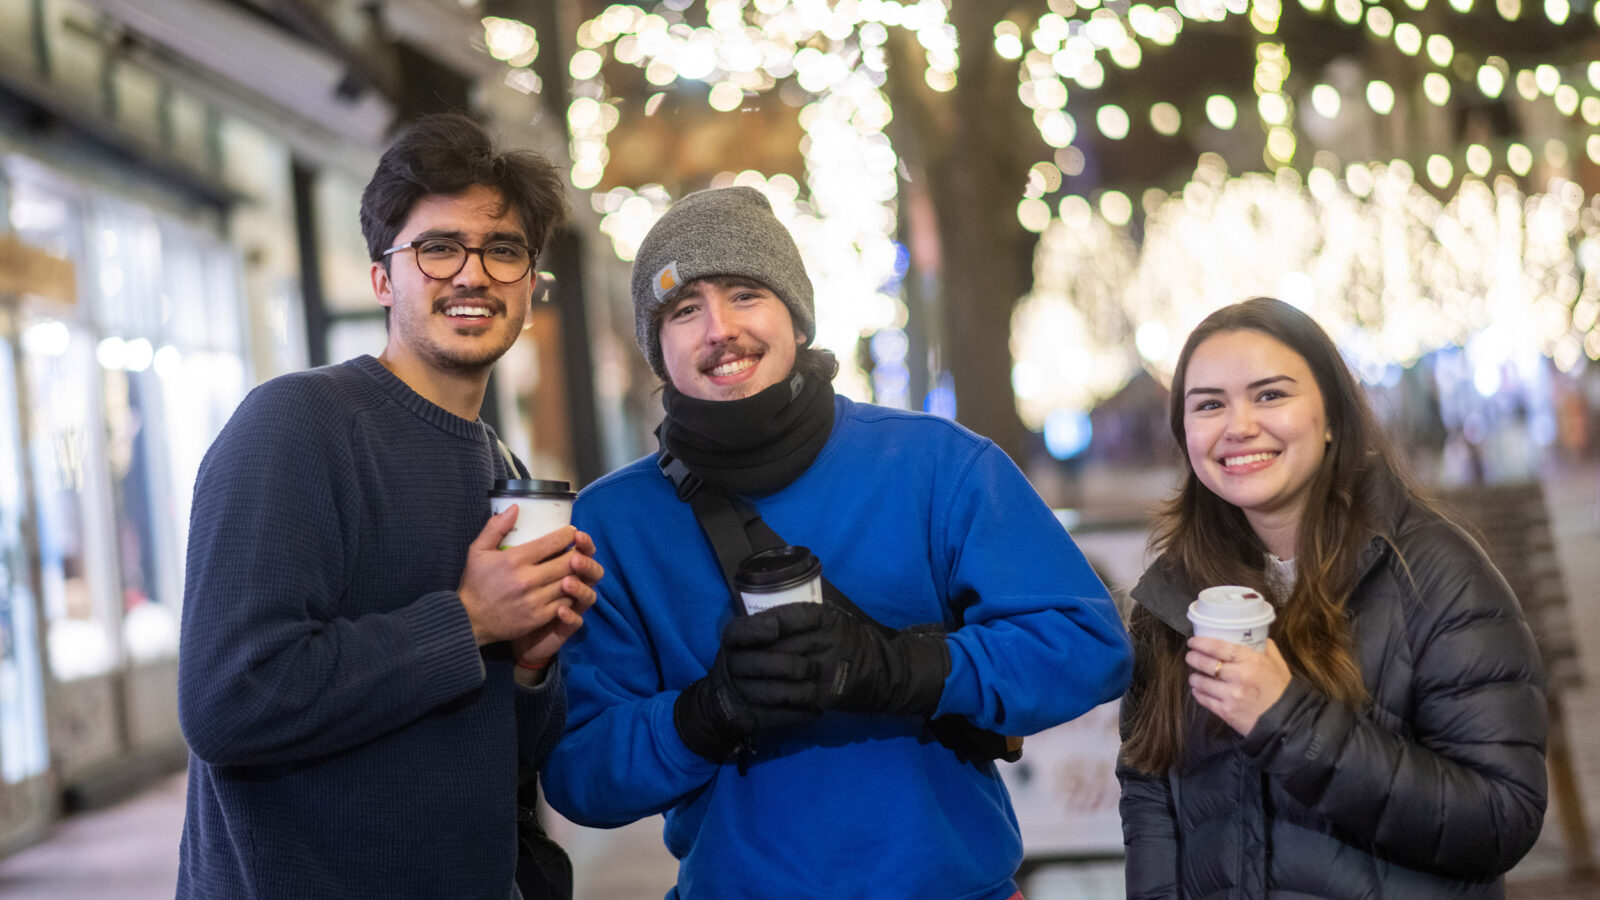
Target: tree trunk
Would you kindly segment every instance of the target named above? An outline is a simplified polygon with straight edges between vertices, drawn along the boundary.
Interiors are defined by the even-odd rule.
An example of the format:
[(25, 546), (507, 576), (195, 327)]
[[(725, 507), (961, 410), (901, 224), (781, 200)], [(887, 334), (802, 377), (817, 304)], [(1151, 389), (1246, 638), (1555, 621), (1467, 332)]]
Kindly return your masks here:
[(937, 350), (940, 365), (953, 376), (959, 422), (992, 439), (1020, 465), (1026, 432), (1017, 414), (1011, 380), (1010, 324), (1012, 308), (1031, 283), (1031, 251), (1035, 238), (1020, 226), (1015, 210), (1031, 164), (1047, 152), (1017, 96), (1016, 65), (998, 58), (990, 45), (995, 23), (1002, 18), (1003, 5), (983, 3), (953, 3), (950, 17), (960, 36), (961, 60), (956, 86), (949, 94), (933, 94), (922, 81), (919, 48), (901, 46), (890, 66), (889, 88), (896, 111), (895, 128), (903, 155), (927, 176), (926, 190), (934, 208), (940, 245), (937, 306), (943, 314)]

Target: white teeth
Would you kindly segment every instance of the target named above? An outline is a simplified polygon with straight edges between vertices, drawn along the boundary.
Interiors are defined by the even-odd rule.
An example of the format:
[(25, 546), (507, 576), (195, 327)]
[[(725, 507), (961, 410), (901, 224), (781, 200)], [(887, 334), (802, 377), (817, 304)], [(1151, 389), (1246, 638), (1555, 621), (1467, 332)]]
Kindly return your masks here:
[(710, 370), (709, 374), (713, 376), (726, 376), (741, 372), (755, 365), (758, 360), (748, 357), (743, 357), (717, 366)]
[(1232, 467), (1272, 459), (1278, 454), (1274, 452), (1259, 452), (1252, 454), (1222, 458), (1222, 464), (1226, 467)]
[(445, 309), (446, 316), (469, 316), (486, 317), (490, 315), (488, 308), (479, 306), (453, 306)]

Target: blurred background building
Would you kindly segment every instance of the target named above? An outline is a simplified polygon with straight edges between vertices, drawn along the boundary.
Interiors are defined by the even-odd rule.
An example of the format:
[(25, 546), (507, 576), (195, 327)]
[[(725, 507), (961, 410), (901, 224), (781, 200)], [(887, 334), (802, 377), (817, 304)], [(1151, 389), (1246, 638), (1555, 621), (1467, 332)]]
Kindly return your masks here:
[[(1175, 481), (1163, 406), (1174, 357), (1190, 326), (1219, 305), (1262, 293), (1301, 305), (1334, 334), (1423, 475), (1483, 525), (1526, 511), (1498, 551), (1521, 576), (1556, 682), (1557, 735), (1590, 752), (1600, 746), (1600, 607), (1600, 40), (1600, 5), (1586, 0), (665, 0), (628, 5), (586, 0), (0, 0), (0, 857), (36, 843), (66, 812), (102, 805), (181, 767), (186, 754), (175, 716), (175, 658), (190, 489), (200, 458), (245, 391), (276, 374), (381, 350), (384, 332), (355, 215), (360, 192), (388, 137), (420, 113), (470, 110), (507, 141), (548, 153), (570, 173), (575, 222), (544, 255), (532, 326), (496, 371), (485, 415), (538, 473), (583, 484), (654, 447), (655, 381), (634, 347), (628, 269), (637, 242), (671, 201), (694, 189), (740, 183), (763, 189), (798, 238), (817, 289), (818, 341), (844, 360), (838, 390), (860, 399), (952, 416), (1001, 443), (1122, 591), (1143, 565), (1143, 515)], [(1059, 831), (1106, 815), (1103, 733), (1054, 755), (1042, 741), (1014, 785), (1048, 856), (1116, 853), (1117, 838)], [(1589, 878), (1600, 810), (1600, 763), (1581, 751), (1553, 768), (1558, 794), (1550, 820), (1565, 866)], [(1027, 796), (1027, 783), (1073, 795)]]

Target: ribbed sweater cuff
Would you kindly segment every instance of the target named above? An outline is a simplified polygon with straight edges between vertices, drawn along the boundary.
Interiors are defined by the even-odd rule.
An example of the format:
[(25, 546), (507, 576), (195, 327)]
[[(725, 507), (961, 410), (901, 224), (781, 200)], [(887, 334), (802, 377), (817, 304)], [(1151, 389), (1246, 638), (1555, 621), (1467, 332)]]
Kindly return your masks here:
[(419, 685), (426, 703), (443, 702), (481, 685), (485, 678), (485, 668), (465, 609), (455, 591), (442, 591), (426, 595), (398, 612), (411, 636), (412, 652), (416, 660), (415, 673), (428, 675), (428, 682)]
[(540, 683), (533, 685), (524, 685), (517, 681), (519, 703), (527, 704), (531, 700), (535, 706), (545, 701), (543, 696), (552, 693), (564, 693), (564, 679), (560, 658), (556, 657), (551, 662), (544, 678)]

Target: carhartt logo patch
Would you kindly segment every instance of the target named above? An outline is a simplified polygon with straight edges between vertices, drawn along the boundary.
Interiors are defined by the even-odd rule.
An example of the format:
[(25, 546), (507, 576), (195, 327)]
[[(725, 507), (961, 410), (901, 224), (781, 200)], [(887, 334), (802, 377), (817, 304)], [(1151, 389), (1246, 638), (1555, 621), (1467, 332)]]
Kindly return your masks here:
[(654, 278), (654, 295), (657, 303), (664, 303), (669, 295), (680, 283), (680, 279), (675, 261), (669, 263), (657, 272)]

